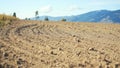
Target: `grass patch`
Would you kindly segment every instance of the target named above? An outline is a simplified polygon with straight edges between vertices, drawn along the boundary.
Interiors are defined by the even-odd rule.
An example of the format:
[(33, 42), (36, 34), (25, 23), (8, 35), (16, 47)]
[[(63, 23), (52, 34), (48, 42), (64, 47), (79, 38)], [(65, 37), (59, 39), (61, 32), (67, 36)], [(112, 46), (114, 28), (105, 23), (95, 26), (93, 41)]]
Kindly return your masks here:
[(4, 21), (0, 21), (0, 27), (4, 26), (5, 24), (5, 22)]
[(0, 20), (4, 21), (9, 20), (20, 20), (18, 18), (11, 16), (3, 14), (0, 14)]
[(20, 19), (12, 16), (11, 16), (3, 14), (0, 14), (0, 27), (2, 27), (10, 23), (12, 23), (12, 21), (18, 20)]

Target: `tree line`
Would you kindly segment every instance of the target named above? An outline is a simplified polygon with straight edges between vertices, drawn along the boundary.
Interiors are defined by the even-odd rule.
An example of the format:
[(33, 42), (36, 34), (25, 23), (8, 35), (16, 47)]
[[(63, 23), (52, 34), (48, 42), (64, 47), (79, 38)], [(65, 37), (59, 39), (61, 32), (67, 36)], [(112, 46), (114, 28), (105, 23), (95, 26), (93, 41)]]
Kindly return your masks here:
[[(35, 20), (38, 20), (39, 18), (39, 12), (37, 11), (35, 11)], [(44, 19), (45, 21), (49, 21), (49, 18), (46, 16)], [(62, 18), (61, 21), (66, 21), (66, 19), (64, 18)], [(30, 18), (25, 18), (25, 20), (30, 20)]]
[[(35, 11), (35, 19), (38, 20), (39, 18), (39, 12), (37, 11)], [(49, 18), (47, 16), (43, 19), (46, 21), (49, 21)], [(17, 18), (16, 17), (16, 12), (14, 12), (13, 15), (13, 17)], [(66, 21), (66, 19), (64, 18), (62, 18), (61, 21)], [(30, 20), (30, 18), (25, 18), (25, 20)]]

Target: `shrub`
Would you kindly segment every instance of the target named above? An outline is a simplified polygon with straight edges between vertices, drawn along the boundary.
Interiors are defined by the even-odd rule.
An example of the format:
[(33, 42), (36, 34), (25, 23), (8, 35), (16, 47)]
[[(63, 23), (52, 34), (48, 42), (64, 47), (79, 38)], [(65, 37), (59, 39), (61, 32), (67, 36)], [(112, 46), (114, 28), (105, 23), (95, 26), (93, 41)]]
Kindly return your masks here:
[(49, 21), (48, 17), (45, 17), (44, 21), (45, 19), (45, 21)]
[(13, 16), (14, 17), (16, 17), (16, 13), (14, 11)]
[(6, 16), (3, 16), (2, 19), (4, 22), (6, 20)]
[(65, 21), (67, 20), (63, 18), (62, 20), (61, 18), (61, 21)]

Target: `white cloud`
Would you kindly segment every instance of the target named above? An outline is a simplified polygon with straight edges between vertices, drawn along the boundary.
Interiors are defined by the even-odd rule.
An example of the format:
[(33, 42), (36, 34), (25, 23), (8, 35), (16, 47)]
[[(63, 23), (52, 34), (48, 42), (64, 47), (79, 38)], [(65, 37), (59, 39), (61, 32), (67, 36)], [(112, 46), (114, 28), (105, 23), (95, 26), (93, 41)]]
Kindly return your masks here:
[(44, 6), (40, 8), (40, 12), (44, 13), (48, 13), (52, 11), (52, 7), (49, 5), (45, 6)]
[(82, 9), (76, 5), (73, 5), (68, 8), (69, 11), (74, 11)]

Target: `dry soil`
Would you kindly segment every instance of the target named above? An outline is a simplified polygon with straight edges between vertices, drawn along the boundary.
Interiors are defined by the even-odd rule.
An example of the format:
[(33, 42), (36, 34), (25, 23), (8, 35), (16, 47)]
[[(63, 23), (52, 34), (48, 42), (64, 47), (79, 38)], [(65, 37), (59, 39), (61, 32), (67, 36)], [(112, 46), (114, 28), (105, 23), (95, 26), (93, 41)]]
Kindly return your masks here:
[(0, 68), (120, 68), (120, 24), (116, 24), (94, 23), (80, 23), (60, 22), (40, 21), (27, 21), (23, 20), (21, 21), (16, 21), (11, 24), (0, 28)]

